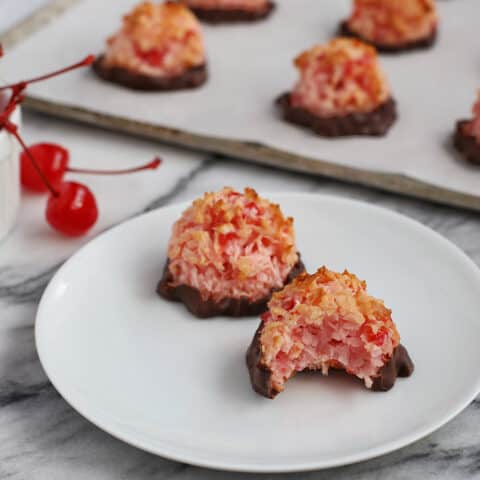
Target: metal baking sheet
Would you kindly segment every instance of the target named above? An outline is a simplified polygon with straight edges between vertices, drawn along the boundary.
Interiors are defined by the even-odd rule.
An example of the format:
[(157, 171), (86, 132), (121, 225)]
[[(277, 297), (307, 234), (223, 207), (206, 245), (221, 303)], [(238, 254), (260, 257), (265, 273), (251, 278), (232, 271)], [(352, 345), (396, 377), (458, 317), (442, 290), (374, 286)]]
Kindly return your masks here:
[[(451, 139), (455, 121), (468, 116), (478, 87), (480, 42), (477, 33), (480, 4), (477, 0), (438, 1), (441, 20), (439, 40), (433, 49), (395, 56), (381, 55), (380, 60), (390, 79), (394, 96), (398, 102), (400, 119), (385, 138), (322, 139), (307, 131), (282, 122), (273, 105), (274, 98), (291, 87), (297, 76), (291, 61), (300, 51), (332, 37), (339, 23), (349, 12), (351, 0), (277, 0), (278, 9), (269, 20), (255, 24), (204, 27), (211, 78), (205, 87), (192, 91), (168, 93), (139, 93), (99, 81), (91, 71), (80, 71), (31, 87), (26, 105), (41, 111), (192, 148), (226, 154), (252, 161), (331, 177), (443, 203), (480, 210), (480, 169), (466, 164), (452, 148)], [(90, 52), (98, 53), (102, 51), (106, 37), (118, 28), (122, 14), (130, 10), (136, 1), (57, 0), (6, 34), (3, 39), (7, 46), (17, 44), (0, 63), (1, 76), (8, 80), (27, 77), (36, 72), (44, 72), (75, 61)]]

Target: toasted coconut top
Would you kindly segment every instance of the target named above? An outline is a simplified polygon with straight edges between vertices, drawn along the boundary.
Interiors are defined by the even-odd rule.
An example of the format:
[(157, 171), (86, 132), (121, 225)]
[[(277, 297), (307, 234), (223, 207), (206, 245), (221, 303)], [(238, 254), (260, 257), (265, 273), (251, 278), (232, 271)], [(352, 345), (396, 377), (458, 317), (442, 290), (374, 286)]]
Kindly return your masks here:
[(175, 224), (168, 249), (169, 267), (176, 284), (186, 284), (200, 290), (205, 298), (211, 297), (216, 298), (247, 296), (251, 299), (256, 299), (266, 294), (273, 288), (279, 288), (299, 258), (296, 252), (293, 219), (284, 217), (279, 206), (261, 197), (252, 188), (246, 188), (242, 194), (227, 186), (218, 192), (212, 193), (205, 193), (203, 197), (194, 201)]
[(438, 20), (436, 5), (434, 0), (355, 0), (353, 13), (348, 22), (350, 28), (367, 39), (376, 43), (388, 45), (393, 45), (418, 40), (429, 36), (436, 27)]
[(366, 387), (370, 388), (383, 365), (388, 362), (400, 341), (399, 335), (391, 316), (391, 310), (385, 307), (383, 301), (368, 295), (366, 283), (346, 270), (341, 274), (322, 267), (314, 275), (302, 274), (282, 290), (273, 295), (268, 305), (269, 309), (262, 317), (263, 325), (260, 338), (262, 358), (262, 364), (272, 372), (272, 381), (276, 391), (281, 391), (285, 382), (294, 372), (306, 369), (321, 369), (323, 374), (328, 374), (329, 368), (341, 368), (364, 380)]
[(172, 75), (179, 74), (189, 68), (203, 64), (205, 60), (205, 53), (200, 25), (191, 11), (182, 4), (171, 2), (157, 3), (146, 1), (136, 6), (131, 13), (124, 16), (122, 29), (116, 34), (109, 38), (105, 58), (108, 63), (115, 66), (120, 66), (146, 74), (157, 75)]
[[(367, 284), (346, 270), (342, 273), (334, 272), (323, 266), (314, 274), (301, 274), (281, 291), (274, 293), (268, 305), (270, 310), (264, 314), (263, 319), (266, 323), (262, 336), (266, 340), (273, 335), (281, 340), (284, 331), (295, 327), (300, 318), (305, 325), (321, 326), (325, 319), (334, 317), (359, 328), (367, 341), (376, 345), (382, 345), (386, 336), (391, 338), (394, 347), (399, 344), (400, 338), (391, 316), (391, 310), (386, 307), (383, 301), (367, 294)], [(268, 344), (275, 344), (271, 337)]]
[(336, 38), (323, 45), (317, 45), (298, 56), (295, 60), (295, 64), (300, 73), (300, 78), (291, 95), (292, 105), (305, 108), (320, 116), (330, 116), (343, 115), (355, 112), (367, 112), (373, 110), (389, 98), (390, 92), (387, 80), (378, 63), (376, 49), (356, 39), (344, 38)]
[(156, 47), (166, 41), (173, 39), (182, 40), (189, 31), (197, 29), (197, 22), (195, 17), (191, 11), (183, 5), (175, 2), (155, 3), (150, 1), (146, 1), (135, 7), (133, 11), (123, 17), (123, 26), (124, 32), (128, 34), (144, 50)]

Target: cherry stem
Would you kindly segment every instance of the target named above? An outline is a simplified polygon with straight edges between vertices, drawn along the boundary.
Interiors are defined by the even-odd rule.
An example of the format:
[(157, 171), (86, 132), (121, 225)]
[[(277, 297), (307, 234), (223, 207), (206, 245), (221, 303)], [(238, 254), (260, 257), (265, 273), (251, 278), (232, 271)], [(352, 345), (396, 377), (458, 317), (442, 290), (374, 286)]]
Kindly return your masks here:
[(81, 61), (64, 68), (60, 69), (56, 71), (27, 80), (18, 82), (12, 84), (0, 86), (0, 91), (7, 89), (22, 90), (29, 84), (38, 82), (57, 76), (75, 69), (90, 65), (95, 61), (95, 55), (89, 55)]
[[(29, 84), (42, 81), (62, 74), (78, 68), (90, 65), (95, 61), (95, 55), (89, 55), (81, 61), (59, 70), (23, 81), (7, 85), (0, 86), (0, 91), (10, 89), (11, 93), (9, 100), (5, 108), (0, 114), (0, 131), (3, 127), (12, 135), (13, 135), (29, 158), (42, 181), (47, 188), (54, 197), (59, 197), (59, 193), (51, 185), (43, 171), (23, 140), (18, 131), (18, 126), (14, 123), (10, 121), (10, 117), (16, 106), (22, 102), (24, 98), (23, 93), (26, 88)], [(3, 54), (3, 50), (0, 43), (0, 58)]]
[(84, 174), (107, 175), (119, 175), (133, 173), (142, 171), (147, 170), (153, 170), (158, 168), (161, 163), (161, 159), (157, 157), (155, 159), (148, 163), (144, 165), (137, 167), (125, 169), (111, 170), (102, 170), (88, 169), (68, 167), (67, 170), (68, 172)]
[(7, 131), (14, 136), (21, 146), (24, 151), (27, 155), (32, 163), (36, 171), (41, 178), (43, 182), (50, 192), (54, 197), (58, 197), (59, 193), (54, 189), (46, 177), (44, 173), (40, 167), (38, 163), (28, 148), (22, 138), (18, 132), (18, 126), (11, 122), (8, 122), (4, 125)]

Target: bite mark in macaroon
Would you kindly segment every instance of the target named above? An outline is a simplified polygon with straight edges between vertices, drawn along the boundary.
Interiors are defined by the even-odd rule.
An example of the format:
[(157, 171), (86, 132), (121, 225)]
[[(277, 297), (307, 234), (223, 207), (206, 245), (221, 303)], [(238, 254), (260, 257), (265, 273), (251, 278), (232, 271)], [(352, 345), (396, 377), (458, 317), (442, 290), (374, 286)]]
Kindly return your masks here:
[(264, 315), (247, 354), (247, 362), (253, 388), (262, 395), (272, 399), (285, 388), (285, 383), (298, 372), (316, 369), (326, 376), (330, 369), (341, 369), (362, 380), (368, 389), (386, 390), (392, 387), (396, 376), (409, 376), (413, 371), (413, 364), (403, 347), (395, 354), (400, 347), (400, 336), (392, 318), (391, 312), (382, 301), (367, 294), (366, 283), (347, 271), (337, 273), (322, 267), (314, 275), (302, 274), (282, 290), (274, 294), (268, 305), (268, 310)]

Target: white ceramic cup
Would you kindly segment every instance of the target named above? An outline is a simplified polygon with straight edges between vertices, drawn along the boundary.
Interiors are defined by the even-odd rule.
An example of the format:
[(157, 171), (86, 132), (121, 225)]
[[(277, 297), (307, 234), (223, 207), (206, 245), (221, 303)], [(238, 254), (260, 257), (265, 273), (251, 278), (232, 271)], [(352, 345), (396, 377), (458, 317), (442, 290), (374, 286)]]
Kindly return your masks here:
[[(0, 241), (2, 241), (12, 229), (16, 223), (20, 202), (20, 172), (18, 155), (20, 150), (16, 141), (4, 128), (0, 132)], [(21, 116), (19, 107), (13, 112), (11, 119), (15, 124), (20, 125)]]

